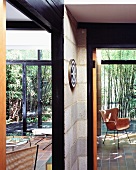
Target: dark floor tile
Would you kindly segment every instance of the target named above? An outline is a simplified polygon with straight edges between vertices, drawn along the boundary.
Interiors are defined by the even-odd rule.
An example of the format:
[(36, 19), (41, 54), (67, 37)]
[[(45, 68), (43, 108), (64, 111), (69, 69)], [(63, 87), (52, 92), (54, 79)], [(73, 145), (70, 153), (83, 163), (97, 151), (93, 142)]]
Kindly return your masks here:
[(101, 170), (101, 167), (97, 167), (97, 170)]
[(107, 165), (102, 165), (101, 170), (110, 170), (110, 167)]
[[(136, 159), (136, 153), (133, 152), (133, 158)], [(135, 152), (136, 150), (136, 149), (134, 150)]]
[(120, 157), (122, 158), (118, 159), (118, 163), (122, 164), (122, 165), (126, 164), (126, 159), (124, 157)]
[(128, 161), (132, 159), (133, 159), (133, 157), (132, 153), (128, 153), (130, 154), (125, 154), (126, 161), (128, 158)]
[(110, 168), (108, 169), (113, 170), (118, 170), (118, 166), (110, 166)]
[(128, 167), (131, 166), (135, 166), (134, 160), (132, 159), (126, 159), (126, 163)]
[(127, 170), (129, 169), (125, 166), (119, 166), (118, 170)]
[(102, 165), (101, 164), (97, 164), (97, 168), (100, 168)]
[(110, 167), (118, 167), (118, 162), (110, 162)]
[(136, 166), (128, 166), (128, 170), (136, 170)]
[[(101, 170), (136, 170), (136, 142), (135, 144), (134, 142), (132, 146), (128, 141), (127, 137), (125, 137), (125, 134), (122, 138), (120, 133), (120, 147), (118, 150), (117, 143), (117, 142), (113, 140), (110, 140), (106, 139), (104, 145), (99, 145), (98, 154), (102, 153)], [(130, 136), (130, 140), (133, 142), (133, 140), (136, 141), (136, 137), (134, 134), (132, 139)], [(100, 161), (99, 163), (99, 170), (100, 168)], [(99, 140), (102, 140), (102, 138), (99, 138)], [(101, 143), (100, 141), (99, 143)]]

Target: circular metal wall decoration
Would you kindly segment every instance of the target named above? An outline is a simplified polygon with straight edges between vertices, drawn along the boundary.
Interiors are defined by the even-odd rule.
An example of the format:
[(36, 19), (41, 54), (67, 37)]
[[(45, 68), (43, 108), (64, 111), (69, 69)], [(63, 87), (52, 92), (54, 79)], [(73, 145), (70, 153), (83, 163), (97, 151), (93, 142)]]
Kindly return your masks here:
[(71, 59), (69, 62), (69, 73), (68, 71), (69, 78), (69, 82), (71, 89), (74, 89), (75, 85), (76, 87), (77, 77), (77, 70), (76, 63), (74, 59)]

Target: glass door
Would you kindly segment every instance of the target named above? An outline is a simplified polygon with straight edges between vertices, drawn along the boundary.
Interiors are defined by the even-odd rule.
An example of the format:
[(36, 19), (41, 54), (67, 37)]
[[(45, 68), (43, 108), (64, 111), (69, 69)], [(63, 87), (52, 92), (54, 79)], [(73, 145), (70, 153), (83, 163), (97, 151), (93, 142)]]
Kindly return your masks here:
[(8, 49), (6, 52), (6, 62), (7, 66), (6, 75), (7, 73), (6, 82), (7, 87), (6, 91), (7, 95), (6, 104), (6, 115), (7, 133), (14, 133), (16, 132), (21, 134), (26, 135), (26, 132), (30, 132), (35, 128), (48, 127), (53, 124), (51, 123), (52, 113), (52, 77), (51, 49), (45, 49)]
[(15, 64), (7, 64), (7, 101), (6, 106), (7, 112), (6, 110), (7, 122), (7, 133), (20, 133), (20, 134), (31, 131), (34, 128), (48, 127), (52, 127), (52, 67), (49, 65), (44, 65), (38, 64), (32, 65), (28, 65), (25, 63), (21, 64), (17, 64), (13, 63)]
[(12, 134), (14, 132), (22, 132), (23, 128), (23, 123), (22, 106), (22, 65), (20, 64), (16, 65), (10, 64), (6, 66), (6, 130), (8, 135)]
[(27, 124), (26, 128), (27, 130), (25, 131), (30, 131), (34, 128), (51, 127), (52, 123), (51, 124), (52, 112), (52, 81), (51, 66), (34, 65), (34, 66), (27, 65), (26, 68), (26, 124)]
[(27, 131), (28, 131), (35, 127), (36, 129), (38, 126), (38, 66), (26, 66), (26, 117), (27, 127)]
[(50, 66), (41, 66), (41, 91), (42, 107), (42, 127), (48, 127), (46, 128), (51, 127), (52, 127), (52, 122), (51, 124), (52, 120), (52, 67)]

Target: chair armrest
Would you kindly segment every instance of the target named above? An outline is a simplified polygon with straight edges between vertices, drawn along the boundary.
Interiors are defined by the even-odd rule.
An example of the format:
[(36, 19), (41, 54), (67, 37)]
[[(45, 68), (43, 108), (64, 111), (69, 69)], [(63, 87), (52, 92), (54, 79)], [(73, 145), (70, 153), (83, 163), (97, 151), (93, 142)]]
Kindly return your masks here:
[(116, 122), (114, 121), (107, 121), (109, 122), (105, 122), (108, 130), (116, 130)]

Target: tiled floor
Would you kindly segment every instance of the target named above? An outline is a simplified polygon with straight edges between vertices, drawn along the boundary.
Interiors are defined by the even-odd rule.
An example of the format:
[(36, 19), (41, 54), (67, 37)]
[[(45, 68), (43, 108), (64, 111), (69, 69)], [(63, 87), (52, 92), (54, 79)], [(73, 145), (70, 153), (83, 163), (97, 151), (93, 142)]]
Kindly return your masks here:
[[(46, 170), (46, 163), (48, 159), (49, 159), (52, 154), (52, 146), (51, 142), (52, 144), (52, 138), (50, 137), (46, 137), (48, 138), (45, 138), (41, 141), (38, 143), (39, 147), (38, 151), (38, 155), (36, 167), (36, 170)], [(32, 146), (35, 145), (36, 142), (40, 139), (42, 138), (40, 137), (36, 137), (32, 139), (31, 140), (31, 144)], [(27, 147), (30, 147), (29, 143), (16, 147), (15, 148), (14, 150), (16, 150)], [(13, 149), (11, 148), (7, 148), (7, 152), (11, 151)], [(45, 147), (48, 146), (47, 148), (43, 150), (44, 146)]]
[[(98, 159), (97, 166), (97, 170), (136, 170), (136, 133), (134, 133), (136, 128), (136, 123), (132, 123), (130, 128), (132, 128), (129, 131), (129, 138), (130, 136), (131, 143), (129, 143), (128, 138), (127, 140), (126, 134), (120, 134), (120, 149), (118, 149), (117, 144), (117, 139), (114, 140), (113, 135), (112, 137), (110, 136), (106, 138), (105, 143), (104, 145), (103, 142), (104, 135), (98, 137), (98, 148), (97, 161)], [(48, 146), (45, 150), (42, 149), (46, 146), (51, 142), (51, 138), (43, 138), (45, 139), (38, 143), (39, 145), (39, 149), (37, 163), (36, 170), (46, 170), (45, 164), (52, 154), (52, 145)], [(40, 138), (35, 138), (31, 140), (33, 146), (39, 139)], [(27, 144), (21, 147), (29, 147), (29, 143)], [(16, 149), (20, 149), (20, 147), (19, 147), (15, 148)], [(12, 150), (8, 148), (8, 151)], [(103, 133), (104, 134), (105, 134), (104, 130)]]
[[(46, 170), (46, 163), (52, 154), (52, 145), (48, 145), (50, 146), (47, 145), (51, 143), (51, 138), (47, 138), (45, 139), (37, 144), (39, 144), (39, 149), (37, 163), (36, 170)], [(49, 146), (47, 148), (43, 150), (43, 149), (45, 146)]]
[(136, 134), (134, 133), (129, 133), (129, 138), (130, 136), (131, 144), (129, 141), (126, 134), (119, 134), (120, 142), (119, 144), (120, 148), (118, 149), (117, 140), (116, 138), (115, 141), (113, 136), (108, 136), (106, 139), (104, 145), (103, 142), (104, 135), (98, 137), (98, 141), (97, 160), (97, 170), (136, 170)]

